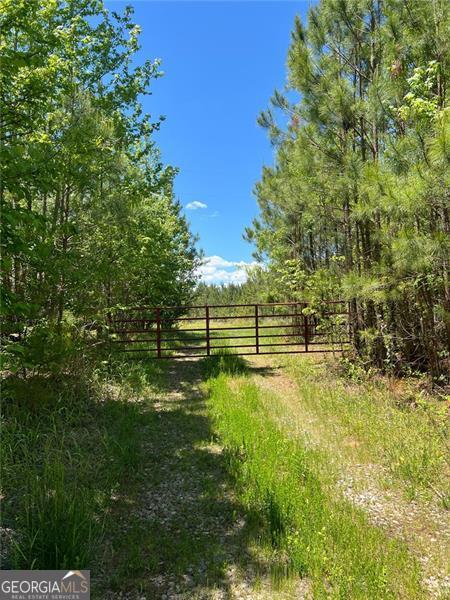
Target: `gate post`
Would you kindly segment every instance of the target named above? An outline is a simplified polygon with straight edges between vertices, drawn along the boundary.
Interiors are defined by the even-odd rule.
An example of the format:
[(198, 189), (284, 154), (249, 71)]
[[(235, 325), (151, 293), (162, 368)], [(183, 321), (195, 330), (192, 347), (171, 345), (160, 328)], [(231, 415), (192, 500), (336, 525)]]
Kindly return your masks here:
[(308, 352), (309, 332), (308, 329), (308, 315), (304, 315), (304, 338), (305, 348), (305, 352)]
[(205, 307), (206, 328), (206, 342), (207, 356), (210, 356), (210, 324), (209, 307), (207, 304)]
[(161, 324), (160, 311), (160, 307), (156, 308), (156, 314), (157, 336), (156, 340), (157, 346), (157, 358), (161, 358)]
[(255, 338), (256, 354), (259, 354), (259, 319), (258, 308), (258, 304), (255, 304)]

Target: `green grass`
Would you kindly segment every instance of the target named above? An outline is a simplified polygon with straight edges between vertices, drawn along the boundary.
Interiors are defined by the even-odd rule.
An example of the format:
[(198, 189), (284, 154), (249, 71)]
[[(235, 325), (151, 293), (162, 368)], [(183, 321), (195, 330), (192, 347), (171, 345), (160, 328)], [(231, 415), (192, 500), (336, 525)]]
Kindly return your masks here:
[(245, 378), (234, 381), (231, 388), (226, 373), (210, 381), (210, 409), (213, 416), (217, 434), (227, 453), (229, 469), (236, 481), (241, 501), (250, 513), (258, 516), (263, 534), (261, 541), (272, 553), (272, 562), (277, 570), (310, 578), (315, 598), (423, 598), (417, 565), (400, 542), (390, 540), (379, 530), (368, 523), (364, 514), (345, 501), (329, 497), (325, 492), (315, 467), (316, 455), (276, 427), (264, 411), (257, 387)]
[(288, 360), (288, 370), (298, 385), (298, 393), (303, 406), (322, 420), (338, 424), (346, 434), (354, 437), (360, 442), (359, 451), (366, 460), (380, 462), (388, 469), (392, 477), (403, 483), (408, 497), (413, 498), (421, 494), (438, 497), (446, 508), (450, 507), (449, 482), (448, 416), (446, 403), (426, 396), (405, 385), (402, 391), (391, 387), (389, 380), (373, 377), (364, 381), (350, 381), (336, 372), (332, 365), (305, 360), (299, 361)]
[(2, 492), (4, 496), (1, 525), (14, 533), (4, 550), (3, 568), (89, 568), (92, 575), (92, 597), (101, 599), (113, 591), (140, 594), (148, 598), (160, 597), (161, 592), (153, 578), (163, 577), (166, 585), (172, 579), (182, 586), (187, 575), (198, 586), (209, 589), (222, 585), (232, 549), (223, 543), (224, 538), (238, 554), (245, 553), (246, 531), (233, 532), (233, 525), (242, 508), (234, 502), (223, 455), (210, 448), (213, 435), (206, 412), (205, 399), (199, 388), (204, 373), (230, 369), (232, 373), (241, 370), (226, 357), (214, 358), (204, 364), (159, 362), (134, 359), (105, 363), (101, 370), (70, 379), (10, 379), (5, 386), (2, 410)]
[(208, 380), (224, 373), (231, 376), (242, 375), (247, 372), (247, 362), (240, 356), (233, 354), (229, 351), (223, 349), (215, 351), (214, 355), (204, 362), (203, 367), (204, 380)]
[[(202, 380), (210, 373), (229, 368), (234, 372), (233, 359), (217, 357), (208, 361), (192, 363), (164, 363), (163, 385), (152, 393), (159, 404), (155, 411), (146, 398), (145, 425), (146, 439), (144, 460), (145, 472), (140, 484), (116, 507), (114, 527), (107, 533), (102, 562), (103, 569), (111, 576), (96, 587), (98, 598), (104, 597), (109, 590), (133, 593), (140, 597), (159, 598), (163, 592), (171, 594), (170, 583), (189, 594), (195, 586), (204, 591), (193, 597), (208, 597), (205, 593), (223, 586), (228, 564), (244, 559), (246, 544), (246, 528), (234, 530), (235, 521), (242, 512), (240, 505), (234, 501), (231, 481), (228, 475), (223, 455), (212, 442), (211, 422), (207, 414), (205, 396), (200, 389)], [(157, 582), (163, 580), (162, 589)]]
[[(259, 577), (265, 587), (267, 568), (271, 571), (273, 592), (300, 576), (306, 578), (315, 598), (422, 598), (418, 566), (401, 543), (388, 538), (382, 531), (370, 525), (362, 512), (330, 492), (323, 452), (311, 450), (277, 426), (268, 405), (278, 399), (252, 384), (247, 361), (226, 352), (197, 363), (155, 362), (135, 358), (106, 362), (94, 372), (80, 373), (79, 378), (8, 380), (3, 391), (2, 460), (3, 526), (14, 531), (3, 568), (90, 568), (93, 575), (93, 598), (101, 598), (112, 590), (159, 598), (158, 577), (175, 580), (183, 592), (196, 586), (209, 592), (222, 588), (230, 563), (245, 571), (249, 564), (255, 585)], [(391, 420), (392, 406), (383, 408), (380, 389), (351, 386), (336, 378), (334, 388), (317, 366), (302, 360), (294, 373), (310, 410), (314, 409), (321, 418), (339, 418), (340, 426), (356, 433), (388, 460), (387, 448), (420, 448), (412, 431), (411, 411), (422, 436), (437, 427), (428, 409), (399, 406)], [(425, 459), (410, 452), (404, 477), (416, 480), (410, 464), (426, 466), (423, 477), (432, 478)], [(370, 405), (370, 393), (382, 419), (380, 434), (366, 431), (375, 424), (376, 412)], [(160, 489), (164, 502), (156, 511), (150, 510)], [(243, 530), (233, 529), (245, 514)], [(189, 588), (182, 588), (186, 575), (192, 580)], [(212, 442), (217, 436), (224, 453)], [(438, 443), (425, 440), (426, 449)]]
[[(134, 392), (142, 387), (143, 381), (136, 378), (137, 371), (142, 376), (143, 371), (117, 362), (110, 373), (106, 370), (81, 374), (77, 378), (51, 379), (8, 380), (3, 388), (2, 407), (2, 492), (4, 496), (1, 524), (14, 532), (6, 554), (5, 563), (8, 568), (89, 568), (98, 552), (105, 528), (111, 516), (112, 497), (125, 485), (130, 485), (140, 474), (143, 419), (139, 403), (128, 401)], [(120, 394), (113, 395), (119, 388)]]

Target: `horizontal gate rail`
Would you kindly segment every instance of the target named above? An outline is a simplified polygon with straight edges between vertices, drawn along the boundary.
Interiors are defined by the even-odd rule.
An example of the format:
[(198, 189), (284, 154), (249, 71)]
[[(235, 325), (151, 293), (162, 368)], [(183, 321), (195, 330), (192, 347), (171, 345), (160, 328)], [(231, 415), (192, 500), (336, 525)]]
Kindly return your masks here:
[[(180, 305), (168, 305), (160, 308), (165, 311), (172, 310), (184, 310), (187, 308), (204, 310), (207, 305), (209, 309), (224, 308), (247, 308), (256, 306), (254, 304), (243, 303), (245, 304), (224, 304)], [(261, 303), (257, 303), (258, 307), (294, 306), (299, 305), (305, 306), (311, 303), (308, 301), (301, 301), (295, 302), (291, 301), (289, 302)], [(141, 306), (127, 309), (127, 313), (147, 311), (150, 310), (154, 311), (158, 307)], [(343, 304), (347, 305), (348, 304), (346, 300), (325, 300), (321, 303), (328, 305)]]
[(348, 322), (349, 308), (346, 301), (332, 300), (312, 306), (307, 302), (290, 302), (251, 304), (138, 307), (109, 317), (110, 340), (113, 346), (123, 352), (143, 352), (154, 358), (187, 358), (212, 356), (216, 351), (228, 350), (232, 353), (245, 356), (268, 354), (296, 354), (314, 352), (334, 352), (342, 350), (349, 342), (350, 333)]

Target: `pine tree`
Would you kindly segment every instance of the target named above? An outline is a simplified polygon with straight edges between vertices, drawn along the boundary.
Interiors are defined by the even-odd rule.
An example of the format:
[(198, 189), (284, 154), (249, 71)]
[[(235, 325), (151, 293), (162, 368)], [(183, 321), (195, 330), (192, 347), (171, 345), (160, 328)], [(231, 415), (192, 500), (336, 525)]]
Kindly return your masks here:
[[(448, 3), (438, 0), (428, 3), (415, 0), (323, 0), (310, 10), (307, 27), (296, 19), (287, 61), (290, 92), (298, 92), (300, 101), (291, 103), (279, 91), (274, 94), (271, 107), (258, 122), (267, 128), (277, 149), (277, 160), (274, 168), (265, 168), (256, 189), (261, 214), (246, 236), (255, 242), (259, 255), (267, 254), (275, 278), (293, 270), (304, 275), (295, 279), (289, 296), (323, 298), (343, 295), (350, 301), (353, 338), (356, 348), (368, 361), (386, 369), (427, 368), (436, 376), (442, 373), (449, 350), (448, 217), (449, 204), (448, 179), (448, 104), (446, 98), (449, 74), (448, 30), (450, 21)], [(289, 126), (283, 130), (277, 123), (277, 113), (283, 111), (289, 118)]]

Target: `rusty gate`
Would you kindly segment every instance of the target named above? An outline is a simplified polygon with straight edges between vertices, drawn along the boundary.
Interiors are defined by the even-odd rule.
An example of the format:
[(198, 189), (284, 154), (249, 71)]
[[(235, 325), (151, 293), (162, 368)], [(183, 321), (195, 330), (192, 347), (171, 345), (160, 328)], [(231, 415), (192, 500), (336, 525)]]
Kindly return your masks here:
[(342, 350), (349, 342), (348, 305), (343, 300), (321, 302), (312, 306), (307, 302), (298, 302), (216, 305), (141, 307), (116, 313), (108, 318), (111, 345), (124, 352), (144, 352), (157, 359), (170, 358), (206, 357), (225, 350), (240, 355), (283, 354), (318, 352), (334, 352)]

